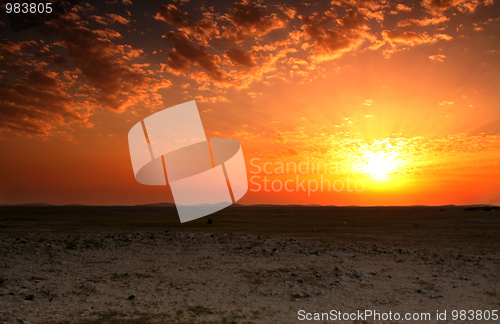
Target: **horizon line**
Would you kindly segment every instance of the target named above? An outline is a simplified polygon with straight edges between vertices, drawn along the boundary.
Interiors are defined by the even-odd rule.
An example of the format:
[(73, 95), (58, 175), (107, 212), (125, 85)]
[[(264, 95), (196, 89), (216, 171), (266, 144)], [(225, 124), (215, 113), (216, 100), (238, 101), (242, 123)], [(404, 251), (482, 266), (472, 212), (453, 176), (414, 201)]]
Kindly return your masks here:
[[(425, 205), (421, 204), (413, 205), (345, 205), (331, 205), (309, 204), (274, 204), (270, 203), (254, 204), (241, 204), (235, 203), (228, 207), (228, 208), (232, 206), (237, 207), (254, 207), (265, 206), (288, 207), (353, 207), (363, 208), (386, 207), (498, 207), (498, 205), (481, 203), (461, 205), (450, 204), (442, 205)], [(71, 206), (94, 207), (165, 207), (176, 206), (176, 203), (164, 202), (159, 203), (152, 203), (129, 205), (123, 205), (119, 204), (113, 205), (103, 205), (81, 204), (72, 203), (57, 205), (59, 204), (41, 203), (30, 203), (8, 204), (0, 204), (0, 207), (19, 207), (23, 206), (28, 207), (58, 207)]]

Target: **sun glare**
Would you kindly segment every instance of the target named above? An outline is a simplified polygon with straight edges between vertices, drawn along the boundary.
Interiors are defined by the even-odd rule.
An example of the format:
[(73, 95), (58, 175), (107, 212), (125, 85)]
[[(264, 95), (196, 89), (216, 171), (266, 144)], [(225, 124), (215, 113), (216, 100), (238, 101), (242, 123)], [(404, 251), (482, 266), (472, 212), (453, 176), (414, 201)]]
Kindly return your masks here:
[(387, 175), (394, 171), (399, 165), (398, 157), (397, 153), (393, 152), (389, 153), (381, 151), (376, 153), (368, 151), (362, 155), (363, 157), (362, 170), (367, 174), (375, 178), (379, 179), (383, 179), (387, 177)]

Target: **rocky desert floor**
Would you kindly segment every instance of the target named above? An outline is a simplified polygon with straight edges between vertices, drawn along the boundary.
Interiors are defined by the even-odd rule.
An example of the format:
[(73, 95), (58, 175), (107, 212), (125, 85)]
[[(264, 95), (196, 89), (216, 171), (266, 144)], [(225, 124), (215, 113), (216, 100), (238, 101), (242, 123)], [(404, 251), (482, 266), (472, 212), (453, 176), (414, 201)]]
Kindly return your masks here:
[[(376, 214), (350, 213), (332, 215), (327, 219), (335, 219), (337, 225), (314, 226), (296, 231), (296, 224), (284, 223), (281, 213), (273, 209), (272, 214), (280, 214), (277, 220), (272, 221), (269, 215), (260, 219), (262, 226), (248, 226), (248, 232), (238, 219), (231, 222), (231, 212), (213, 217), (215, 223), (209, 226), (204, 219), (188, 227), (149, 224), (143, 228), (119, 223), (116, 228), (93, 226), (80, 228), (76, 221), (43, 221), (29, 213), (15, 218), (10, 210), (0, 220), (0, 323), (484, 323), (496, 322), (480, 320), (453, 321), (450, 317), (453, 310), (500, 310), (500, 292), (499, 215), (477, 212), (461, 216), (462, 227), (452, 216), (415, 216), (409, 224), (408, 218), (392, 217), (392, 213)], [(299, 320), (299, 309), (308, 313), (338, 311), (343, 313), (368, 310), (396, 313), (431, 313), (431, 320), (410, 321), (382, 320), (313, 321)], [(350, 235), (327, 235), (330, 228), (337, 228), (344, 224), (343, 232)], [(436, 310), (447, 311), (448, 320), (436, 320)]]

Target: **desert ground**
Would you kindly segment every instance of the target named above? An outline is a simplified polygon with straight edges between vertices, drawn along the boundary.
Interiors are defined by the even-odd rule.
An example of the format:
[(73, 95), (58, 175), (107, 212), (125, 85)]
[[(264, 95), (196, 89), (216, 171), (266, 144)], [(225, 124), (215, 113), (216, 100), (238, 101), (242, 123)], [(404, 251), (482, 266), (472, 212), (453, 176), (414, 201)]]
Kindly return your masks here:
[[(326, 207), (234, 206), (199, 220), (180, 224), (173, 206), (101, 207), (77, 206), (1, 206), (0, 211), (0, 323), (494, 323), (500, 321), (470, 320), (451, 320), (452, 310), (500, 310), (500, 211), (464, 211), (459, 207), (450, 207), (443, 211), (436, 207)], [(371, 318), (351, 320), (299, 320), (300, 309), (307, 313), (338, 311), (346, 313), (368, 310), (380, 312), (431, 314), (431, 320), (375, 320)], [(447, 320), (436, 320), (436, 310), (447, 311)], [(206, 224), (209, 217), (214, 224)]]

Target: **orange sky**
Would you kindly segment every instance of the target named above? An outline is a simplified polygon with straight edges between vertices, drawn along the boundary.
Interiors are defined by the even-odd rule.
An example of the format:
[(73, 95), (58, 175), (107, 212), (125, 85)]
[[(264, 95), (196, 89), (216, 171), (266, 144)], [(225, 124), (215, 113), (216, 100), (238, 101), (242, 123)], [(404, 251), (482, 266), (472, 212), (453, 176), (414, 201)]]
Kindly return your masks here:
[(365, 191), (335, 191), (256, 191), (253, 183), (240, 203), (319, 204), (344, 205), (383, 205), (500, 204), (500, 107), (500, 1), (469, 0), (406, 2), (360, 0), (319, 2), (312, 4), (297, 2), (219, 1), (213, 2), (181, 1), (153, 4), (124, 0), (118, 3), (89, 2), (76, 7), (68, 14), (39, 28), (12, 33), (6, 14), (0, 15), (0, 148), (0, 204), (33, 203), (128, 205), (172, 201), (169, 188), (141, 185), (135, 181), (128, 152), (127, 133), (134, 124), (158, 110), (196, 99), (207, 137), (232, 137), (241, 143), (249, 177), (259, 183), (265, 175), (270, 181), (303, 180), (320, 180), (319, 174), (255, 174), (251, 161), (298, 164), (310, 160), (357, 166), (356, 172), (322, 175), (332, 181), (350, 179), (364, 181)]

